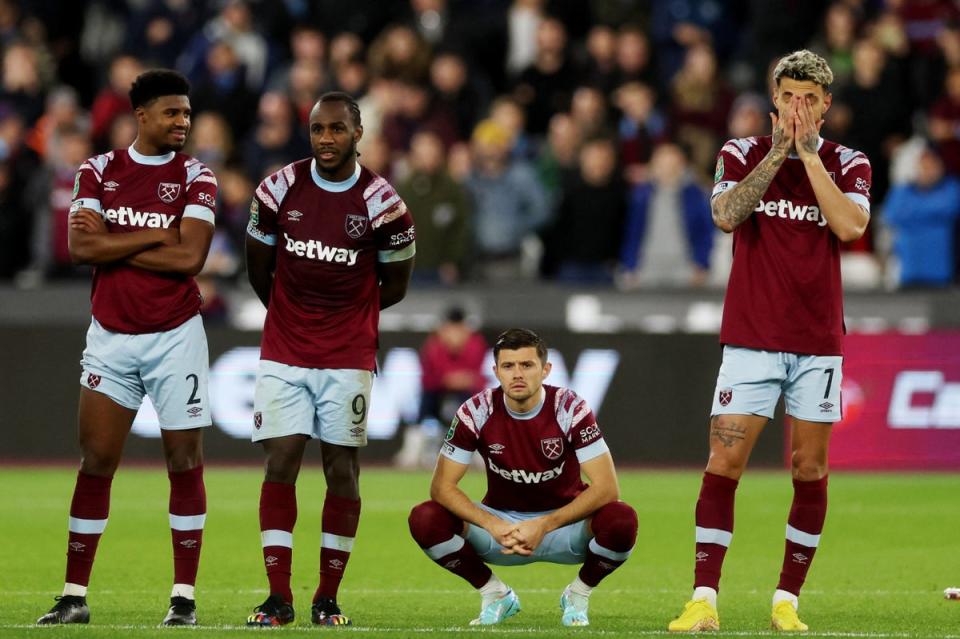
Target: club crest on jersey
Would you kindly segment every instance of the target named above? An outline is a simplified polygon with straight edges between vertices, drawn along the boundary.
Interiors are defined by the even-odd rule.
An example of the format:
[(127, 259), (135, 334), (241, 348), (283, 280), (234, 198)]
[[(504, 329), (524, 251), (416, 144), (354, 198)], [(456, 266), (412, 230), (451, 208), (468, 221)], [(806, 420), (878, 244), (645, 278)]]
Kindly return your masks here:
[(89, 372), (87, 379), (87, 383), (88, 387), (92, 389), (96, 389), (99, 385), (101, 381), (101, 377), (98, 375)]
[(560, 458), (563, 451), (563, 443), (562, 438), (558, 437), (541, 439), (541, 449), (543, 453), (548, 459), (553, 460)]
[(352, 214), (347, 214), (345, 221), (345, 230), (348, 236), (353, 239), (358, 239), (363, 236), (367, 229), (369, 220), (367, 216)]
[(727, 406), (732, 400), (733, 389), (728, 388), (726, 389), (720, 389), (718, 396), (718, 401), (721, 406)]
[(254, 426), (256, 430), (260, 430), (262, 426), (262, 413), (258, 411), (259, 412), (255, 412), (253, 416)]
[(180, 193), (181, 184), (175, 183), (171, 183), (163, 182), (158, 185), (158, 196), (161, 201), (169, 204), (176, 200)]

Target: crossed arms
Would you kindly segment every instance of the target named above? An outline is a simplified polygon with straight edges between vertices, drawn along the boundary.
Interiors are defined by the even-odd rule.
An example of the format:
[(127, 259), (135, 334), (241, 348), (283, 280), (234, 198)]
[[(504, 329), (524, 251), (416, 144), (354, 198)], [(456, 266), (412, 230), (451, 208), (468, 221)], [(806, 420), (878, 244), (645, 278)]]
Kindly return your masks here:
[(506, 554), (532, 555), (546, 534), (565, 525), (588, 518), (603, 506), (619, 499), (619, 489), (612, 457), (608, 452), (580, 464), (581, 470), (588, 480), (588, 487), (573, 500), (557, 510), (536, 518), (515, 523), (503, 520), (477, 506), (458, 486), (469, 465), (458, 463), (440, 454), (430, 488), (430, 498), (464, 521), (484, 528), (504, 548), (502, 552)]
[(100, 215), (91, 209), (82, 209), (70, 216), (68, 236), (68, 245), (71, 258), (75, 264), (91, 264), (96, 265), (120, 262), (158, 273), (173, 273), (192, 276), (200, 272), (206, 259), (214, 232), (214, 226), (208, 222), (191, 218), (182, 219), (179, 229), (148, 229), (126, 233), (110, 233)]

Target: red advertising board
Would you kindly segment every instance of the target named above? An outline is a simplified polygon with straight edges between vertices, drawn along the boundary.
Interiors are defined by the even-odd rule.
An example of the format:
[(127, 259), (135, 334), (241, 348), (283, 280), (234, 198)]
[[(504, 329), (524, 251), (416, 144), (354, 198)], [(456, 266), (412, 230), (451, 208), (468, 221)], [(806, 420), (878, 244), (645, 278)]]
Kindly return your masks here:
[(922, 335), (851, 335), (846, 338), (842, 390), (843, 420), (835, 425), (830, 446), (830, 467), (839, 469), (960, 470), (960, 332), (936, 332)]

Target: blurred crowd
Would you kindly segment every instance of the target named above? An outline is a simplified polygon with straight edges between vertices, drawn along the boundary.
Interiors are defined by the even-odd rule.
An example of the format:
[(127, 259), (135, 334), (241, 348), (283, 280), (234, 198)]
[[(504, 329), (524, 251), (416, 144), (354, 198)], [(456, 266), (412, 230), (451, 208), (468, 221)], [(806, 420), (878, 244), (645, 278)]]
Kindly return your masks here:
[(209, 165), (219, 177), (218, 229), (203, 280), (214, 316), (219, 313), (215, 285), (242, 280), (244, 232), (253, 188), (268, 172), (308, 155), (307, 114), (321, 91), (339, 89), (358, 97), (364, 123), (360, 162), (394, 182), (415, 216), (418, 233), (415, 286), (449, 287), (465, 281), (541, 280), (624, 288), (724, 286), (730, 262), (730, 238), (713, 229), (708, 196), (716, 153), (726, 138), (769, 134), (771, 62), (786, 52), (805, 47), (824, 55), (834, 70), (833, 100), (822, 135), (865, 152), (873, 163), (873, 216), (868, 235), (844, 248), (844, 277), (848, 288), (946, 287), (958, 281), (957, 222), (960, 210), (960, 1), (942, 0), (393, 0), (0, 0), (0, 278), (25, 288), (81, 273), (68, 262), (65, 222), (77, 166), (90, 154), (129, 145), (137, 131), (126, 94), (131, 82), (143, 69), (160, 66), (178, 69), (192, 81), (193, 128), (186, 151)]

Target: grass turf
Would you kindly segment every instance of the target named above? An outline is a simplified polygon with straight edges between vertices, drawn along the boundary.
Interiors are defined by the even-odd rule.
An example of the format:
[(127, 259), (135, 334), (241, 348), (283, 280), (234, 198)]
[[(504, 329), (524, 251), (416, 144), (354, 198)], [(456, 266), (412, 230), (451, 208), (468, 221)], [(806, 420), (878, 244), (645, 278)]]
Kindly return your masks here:
[[(689, 596), (692, 573), (693, 510), (701, 475), (696, 472), (622, 471), (620, 475), (623, 499), (637, 508), (641, 522), (638, 542), (631, 560), (597, 588), (591, 602), (591, 628), (566, 630), (559, 623), (558, 595), (575, 573), (575, 567), (543, 565), (496, 570), (520, 595), (524, 611), (496, 628), (480, 629), (465, 625), (477, 612), (480, 600), (468, 585), (431, 563), (410, 539), (405, 520), (411, 506), (426, 498), (429, 475), (366, 469), (362, 477), (363, 511), (358, 537), (339, 599), (356, 625), (350, 628), (312, 628), (308, 605), (316, 583), (324, 477), (316, 468), (304, 469), (298, 487), (300, 517), (295, 533), (293, 581), (298, 619), (293, 625), (274, 630), (244, 629), (245, 616), (266, 597), (257, 518), (260, 470), (212, 468), (206, 470), (208, 514), (198, 586), (200, 628), (156, 629), (166, 609), (172, 575), (165, 474), (161, 469), (121, 468), (114, 482), (109, 526), (101, 542), (88, 599), (92, 613), (91, 626), (33, 627), (34, 620), (49, 608), (62, 585), (68, 510), (75, 473), (73, 469), (14, 467), (0, 470), (6, 494), (0, 532), (4, 545), (0, 567), (0, 637), (165, 637), (183, 631), (204, 639), (251, 636), (250, 632), (294, 633), (344, 632), (380, 638), (445, 636), (565, 637), (585, 634), (613, 637), (666, 635), (665, 627)], [(831, 477), (830, 510), (823, 539), (802, 598), (801, 617), (812, 627), (807, 636), (856, 637), (960, 637), (960, 602), (943, 600), (943, 588), (960, 585), (958, 475), (835, 474)], [(782, 558), (784, 525), (791, 494), (788, 472), (749, 472), (738, 491), (736, 537), (727, 557), (720, 601), (722, 636), (769, 635), (769, 609)], [(473, 470), (466, 478), (468, 493), (480, 498), (483, 479)]]

